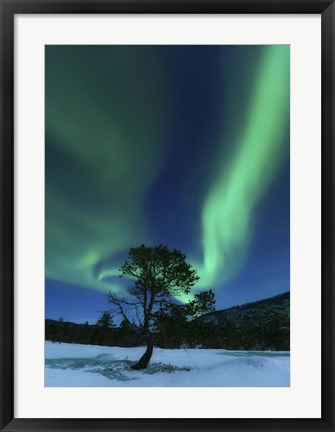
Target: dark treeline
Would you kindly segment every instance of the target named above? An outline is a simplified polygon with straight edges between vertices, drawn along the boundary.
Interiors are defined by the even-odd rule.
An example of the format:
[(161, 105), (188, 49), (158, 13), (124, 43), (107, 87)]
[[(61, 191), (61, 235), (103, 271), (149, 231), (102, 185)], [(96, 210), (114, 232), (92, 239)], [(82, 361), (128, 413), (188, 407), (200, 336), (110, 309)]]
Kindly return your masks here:
[(97, 324), (91, 325), (87, 323), (83, 324), (78, 324), (61, 320), (57, 321), (45, 319), (45, 339), (55, 342), (60, 342), (84, 344), (114, 346), (112, 345), (129, 347), (138, 345), (138, 334), (137, 329), (130, 325), (128, 326), (122, 325), (119, 327), (114, 327), (102, 326)]
[[(133, 324), (127, 323), (123, 323), (118, 327), (109, 327), (97, 325), (82, 324), (78, 324), (61, 320), (57, 321), (47, 319), (45, 322), (45, 339), (55, 342), (59, 342), (85, 344), (126, 347), (139, 346), (143, 345), (143, 339), (141, 336), (141, 330)], [(214, 330), (208, 325), (200, 323), (196, 324), (189, 323), (182, 328), (175, 322), (169, 323), (165, 322), (161, 327), (160, 331), (153, 332), (153, 340), (155, 345), (162, 348), (201, 347), (207, 348), (220, 346), (220, 342)], [(169, 324), (169, 328), (164, 326)]]
[[(153, 345), (163, 348), (175, 349), (184, 347), (189, 348), (219, 348), (237, 350), (281, 350), (285, 351), (290, 349), (289, 300), (289, 292), (285, 294), (261, 301), (223, 311), (213, 312), (197, 319), (185, 322), (184, 316), (176, 314), (161, 314), (155, 322), (155, 328), (153, 332)], [(118, 328), (103, 315), (94, 325), (65, 322), (62, 318), (58, 321), (45, 320), (45, 340), (59, 342), (128, 347), (144, 345), (140, 329), (125, 319)]]

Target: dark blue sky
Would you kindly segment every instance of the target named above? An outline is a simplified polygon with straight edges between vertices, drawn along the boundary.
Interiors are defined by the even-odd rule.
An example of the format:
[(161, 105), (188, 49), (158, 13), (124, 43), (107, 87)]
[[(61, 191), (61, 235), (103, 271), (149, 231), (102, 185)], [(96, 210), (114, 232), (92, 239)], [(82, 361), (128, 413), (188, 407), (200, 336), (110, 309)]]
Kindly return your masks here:
[[(290, 290), (290, 181), (289, 158), (289, 99), (281, 100), (282, 89), (288, 89), (289, 49), (278, 54), (275, 47), (253, 46), (103, 46), (46, 46), (46, 318), (94, 322), (102, 311), (108, 309), (105, 293), (110, 289), (123, 289), (119, 279), (115, 276), (130, 247), (143, 243), (150, 245), (162, 243), (171, 248), (181, 249), (199, 270), (204, 289), (214, 288), (218, 309), (272, 296)], [(218, 263), (206, 268), (205, 261)]]

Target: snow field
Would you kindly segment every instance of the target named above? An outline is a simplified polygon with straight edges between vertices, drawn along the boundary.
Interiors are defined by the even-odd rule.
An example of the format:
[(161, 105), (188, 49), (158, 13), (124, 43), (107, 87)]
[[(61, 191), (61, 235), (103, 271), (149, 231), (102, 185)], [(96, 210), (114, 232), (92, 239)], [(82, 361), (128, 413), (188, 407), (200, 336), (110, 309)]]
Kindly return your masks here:
[(146, 347), (135, 347), (129, 348), (57, 343), (46, 341), (45, 346), (45, 387), (200, 387), (286, 387), (290, 385), (290, 357), (289, 352), (230, 351), (221, 349), (167, 349), (155, 348), (148, 368), (141, 371), (135, 371), (131, 369), (131, 365), (140, 358)]

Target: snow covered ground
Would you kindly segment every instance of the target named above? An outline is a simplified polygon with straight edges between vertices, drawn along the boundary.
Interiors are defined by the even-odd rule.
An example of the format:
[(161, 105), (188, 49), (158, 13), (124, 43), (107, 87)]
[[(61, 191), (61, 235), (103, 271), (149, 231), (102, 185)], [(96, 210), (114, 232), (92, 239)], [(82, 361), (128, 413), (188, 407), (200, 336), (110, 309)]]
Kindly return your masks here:
[(135, 371), (130, 368), (133, 362), (139, 359), (145, 350), (144, 347), (129, 348), (57, 343), (45, 342), (45, 387), (169, 387), (213, 387), (281, 387), (290, 385), (290, 357), (288, 352), (229, 351), (221, 349), (187, 349), (171, 350), (155, 348), (149, 367), (141, 371)]

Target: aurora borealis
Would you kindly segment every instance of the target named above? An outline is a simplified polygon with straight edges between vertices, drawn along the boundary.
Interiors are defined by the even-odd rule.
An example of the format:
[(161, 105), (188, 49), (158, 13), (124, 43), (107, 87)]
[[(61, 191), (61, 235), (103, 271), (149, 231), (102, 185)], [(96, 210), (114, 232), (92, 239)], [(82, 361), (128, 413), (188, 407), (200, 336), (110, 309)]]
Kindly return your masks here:
[(45, 194), (46, 238), (46, 316), (56, 319), (60, 316), (76, 321), (94, 320), (99, 311), (106, 309), (105, 291), (124, 289), (117, 271), (131, 246), (163, 244), (182, 250), (199, 271), (199, 289), (213, 289), (217, 296), (217, 309), (266, 297), (289, 290), (289, 220), (290, 216), (289, 139), (289, 79), (290, 57), (289, 46), (45, 46), (46, 154), (46, 190)]

